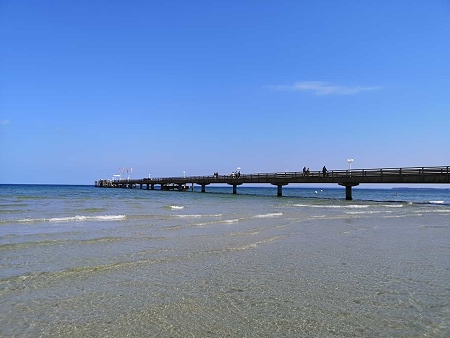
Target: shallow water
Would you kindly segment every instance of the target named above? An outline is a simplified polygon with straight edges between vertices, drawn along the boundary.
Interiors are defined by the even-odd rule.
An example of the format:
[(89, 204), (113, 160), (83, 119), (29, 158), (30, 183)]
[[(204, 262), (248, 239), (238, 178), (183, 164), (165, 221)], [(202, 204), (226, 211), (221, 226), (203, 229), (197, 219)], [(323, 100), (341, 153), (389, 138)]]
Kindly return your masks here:
[(88, 187), (51, 186), (0, 186), (0, 337), (80, 337), (97, 336), (120, 337), (288, 337), (447, 337), (450, 333), (450, 220), (449, 191), (409, 191), (396, 194), (389, 190), (354, 190), (354, 201), (343, 201), (343, 189), (283, 189), (284, 198), (275, 197), (274, 189), (238, 188), (238, 195), (233, 195), (230, 188), (208, 188), (206, 193), (149, 191), (137, 189), (103, 189)]

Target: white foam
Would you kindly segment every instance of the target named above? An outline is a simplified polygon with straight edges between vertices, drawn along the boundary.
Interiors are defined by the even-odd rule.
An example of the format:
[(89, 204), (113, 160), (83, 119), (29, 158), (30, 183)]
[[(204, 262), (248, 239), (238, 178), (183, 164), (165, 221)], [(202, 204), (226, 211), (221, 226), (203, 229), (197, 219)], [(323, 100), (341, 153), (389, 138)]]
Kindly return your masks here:
[(377, 210), (374, 210), (370, 211), (347, 211), (346, 214), (350, 214), (354, 215), (361, 214), (370, 214), (387, 213), (391, 213), (394, 211), (385, 211)]
[(177, 210), (184, 209), (184, 206), (171, 205), (170, 208), (174, 210)]
[(319, 208), (342, 208), (346, 206), (332, 205), (323, 205), (305, 204), (294, 204), (294, 206), (299, 207)]
[(309, 204), (311, 205), (305, 204), (294, 204), (294, 206), (301, 207), (320, 208), (351, 208), (349, 209), (356, 208), (366, 208), (370, 206), (371, 205), (319, 205)]
[(235, 223), (239, 222), (239, 219), (232, 219), (228, 220), (219, 220), (207, 222), (197, 223), (193, 225), (197, 226), (215, 225), (217, 224), (228, 224)]
[(414, 216), (422, 216), (422, 214), (417, 214), (413, 215), (410, 214), (406, 215), (391, 215), (383, 216), (383, 218), (404, 218)]
[(393, 204), (391, 205), (383, 205), (384, 207), (391, 208), (401, 208), (404, 206), (401, 204)]
[(126, 217), (126, 215), (109, 215), (87, 216), (81, 216), (77, 215), (77, 216), (64, 217), (46, 218), (36, 218), (20, 219), (16, 221), (19, 222), (68, 222), (91, 221), (111, 221), (124, 220)]
[(424, 210), (426, 209), (422, 209), (414, 212), (417, 213), (450, 213), (450, 209), (432, 209)]
[(444, 201), (438, 200), (434, 201), (429, 201), (429, 203), (434, 204), (444, 204)]
[(222, 217), (222, 214), (203, 215), (199, 214), (184, 214), (180, 215), (171, 215), (171, 217), (182, 218), (193, 218), (210, 217)]
[(79, 215), (71, 217), (51, 218), (47, 221), (54, 222), (64, 222), (83, 221), (109, 221), (122, 220), (126, 218), (126, 216), (124, 215), (112, 215), (92, 216), (77, 216)]
[(224, 220), (218, 223), (238, 223), (239, 221), (239, 219), (231, 219), (229, 220)]
[(281, 216), (284, 214), (281, 212), (277, 212), (279, 213), (273, 213), (263, 214), (255, 215), (254, 218), (267, 218), (272, 217)]
[(45, 219), (20, 219), (18, 220), (16, 221), (18, 222), (22, 222), (20, 223), (27, 222), (34, 222), (45, 221)]

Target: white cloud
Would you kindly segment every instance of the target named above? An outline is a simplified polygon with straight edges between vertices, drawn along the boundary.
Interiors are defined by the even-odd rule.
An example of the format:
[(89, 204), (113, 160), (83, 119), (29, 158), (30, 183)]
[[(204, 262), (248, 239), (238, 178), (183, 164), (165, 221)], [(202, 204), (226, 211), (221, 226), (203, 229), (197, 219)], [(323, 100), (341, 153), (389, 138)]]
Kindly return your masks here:
[(297, 82), (292, 85), (284, 85), (272, 86), (272, 88), (282, 91), (295, 91), (308, 92), (312, 93), (316, 95), (352, 95), (360, 93), (360, 92), (377, 90), (381, 88), (376, 86), (371, 87), (353, 86), (346, 86), (329, 83), (325, 82), (317, 81), (305, 81), (303, 82)]
[(10, 124), (10, 121), (8, 120), (0, 120), (0, 125), (6, 125)]

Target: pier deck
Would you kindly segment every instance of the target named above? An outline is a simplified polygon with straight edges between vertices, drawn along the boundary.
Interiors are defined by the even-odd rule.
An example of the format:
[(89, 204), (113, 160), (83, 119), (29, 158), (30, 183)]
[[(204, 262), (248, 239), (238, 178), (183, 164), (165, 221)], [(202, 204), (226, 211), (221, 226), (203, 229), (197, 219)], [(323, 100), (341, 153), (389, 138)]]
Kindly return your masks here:
[(341, 170), (331, 170), (325, 175), (320, 171), (315, 171), (305, 174), (302, 172), (282, 172), (270, 173), (240, 174), (239, 177), (228, 175), (221, 175), (153, 178), (106, 180), (100, 180), (95, 182), (95, 187), (126, 188), (133, 188), (146, 186), (147, 190), (154, 190), (155, 185), (159, 185), (162, 190), (187, 190), (188, 185), (201, 185), (201, 192), (205, 192), (206, 186), (212, 184), (227, 184), (233, 186), (233, 193), (237, 194), (237, 186), (247, 183), (257, 184), (260, 183), (271, 184), (277, 186), (277, 195), (282, 197), (282, 187), (291, 183), (314, 183), (318, 184), (329, 183), (334, 183), (346, 187), (346, 200), (352, 200), (352, 187), (363, 183), (404, 184), (413, 184), (417, 183), (424, 184), (450, 184), (450, 166), (440, 166), (438, 167), (416, 167), (394, 168), (363, 169)]

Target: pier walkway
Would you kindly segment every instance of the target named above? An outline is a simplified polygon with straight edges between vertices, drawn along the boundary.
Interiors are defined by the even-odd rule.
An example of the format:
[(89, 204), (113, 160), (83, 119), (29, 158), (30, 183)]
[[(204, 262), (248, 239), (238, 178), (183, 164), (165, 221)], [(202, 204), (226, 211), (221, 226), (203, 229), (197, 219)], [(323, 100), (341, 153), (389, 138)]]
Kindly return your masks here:
[(322, 171), (313, 171), (308, 174), (301, 172), (287, 172), (265, 173), (230, 175), (195, 176), (183, 177), (150, 178), (134, 179), (100, 180), (95, 182), (95, 187), (124, 188), (135, 188), (139, 187), (154, 190), (155, 186), (159, 185), (161, 190), (188, 190), (190, 185), (193, 191), (194, 184), (201, 186), (201, 192), (206, 192), (206, 185), (215, 184), (227, 184), (231, 186), (233, 194), (237, 194), (237, 186), (247, 183), (256, 184), (262, 183), (271, 184), (277, 187), (277, 196), (282, 196), (282, 187), (292, 183), (313, 183), (317, 184), (330, 183), (335, 183), (346, 188), (346, 200), (352, 200), (352, 187), (365, 183), (402, 184), (413, 184), (417, 183), (424, 184), (450, 184), (450, 166), (440, 166), (438, 167), (416, 167), (394, 168), (363, 169), (341, 170), (333, 170), (329, 171), (324, 175)]

